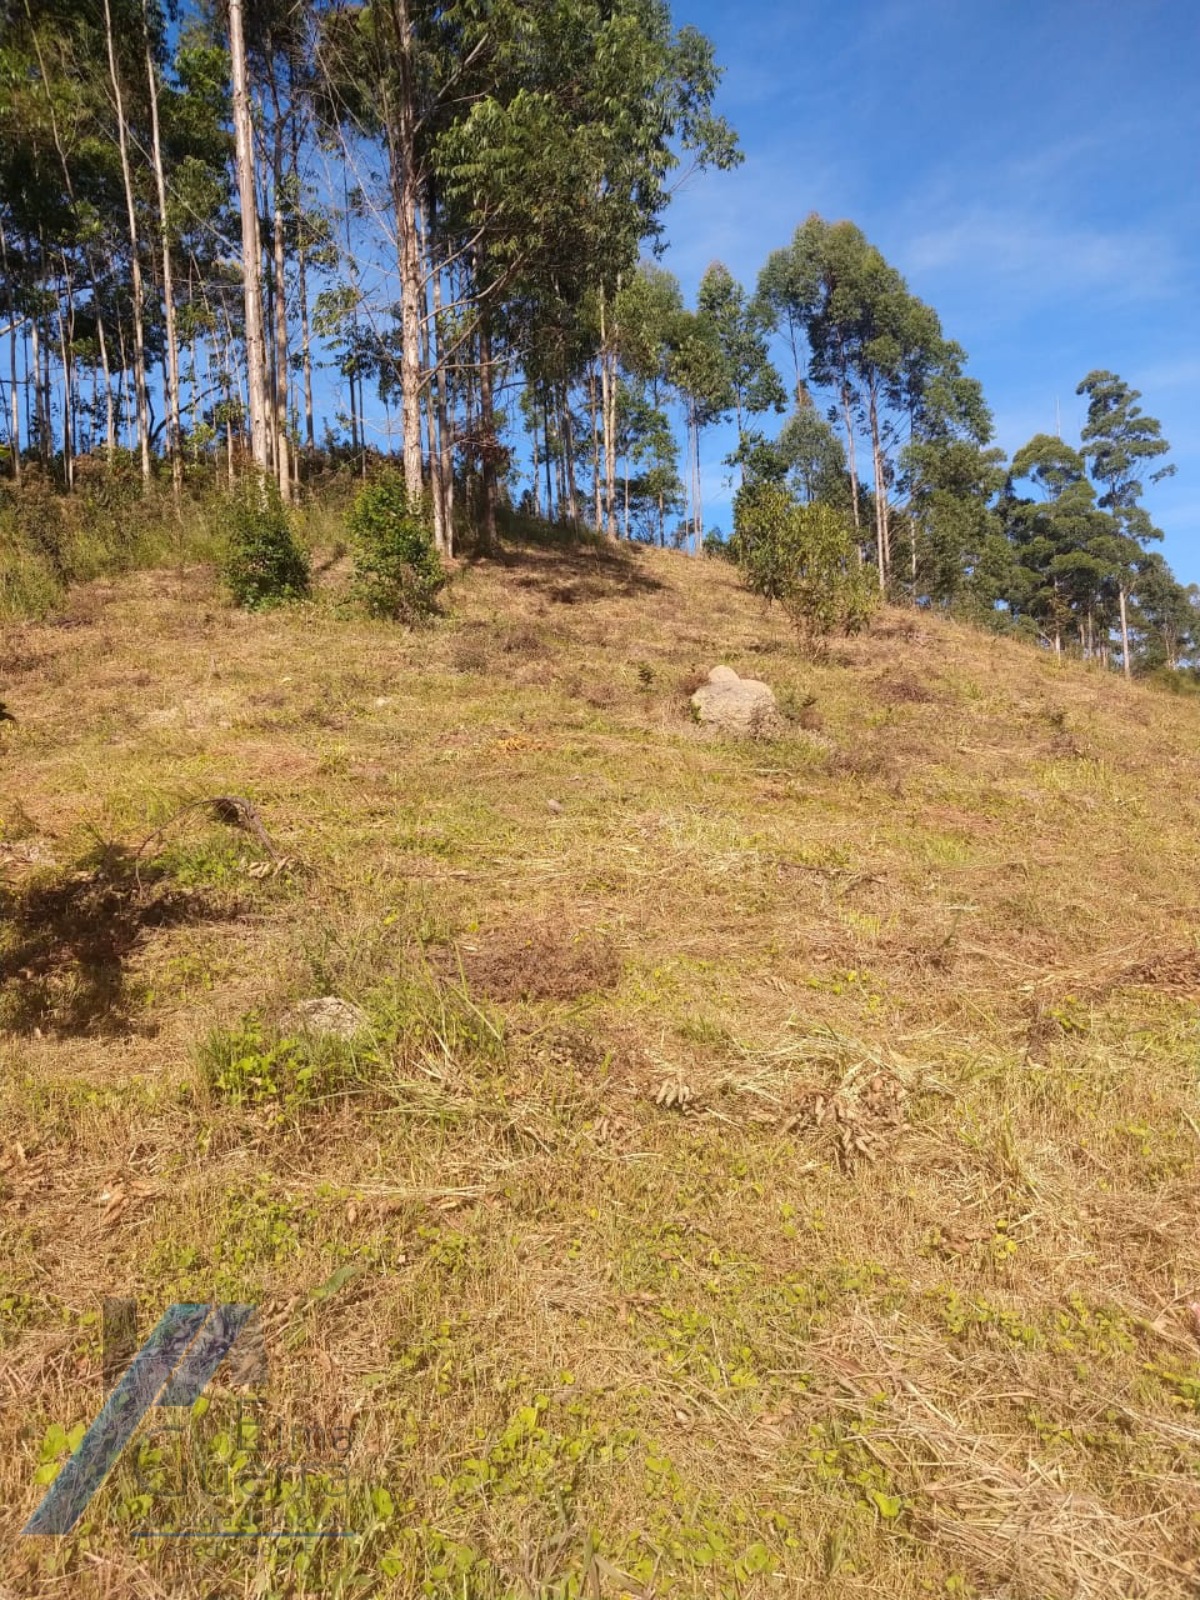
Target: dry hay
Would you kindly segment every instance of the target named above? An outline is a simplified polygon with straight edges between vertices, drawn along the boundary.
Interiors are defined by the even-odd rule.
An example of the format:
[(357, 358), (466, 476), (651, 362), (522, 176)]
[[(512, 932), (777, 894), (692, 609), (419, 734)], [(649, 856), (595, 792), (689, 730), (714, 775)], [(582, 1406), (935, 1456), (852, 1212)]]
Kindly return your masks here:
[(943, 698), (928, 684), (909, 672), (892, 670), (882, 673), (874, 679), (872, 689), (874, 698), (883, 705), (916, 704), (927, 704), (939, 702)]
[(621, 976), (622, 964), (619, 953), (609, 938), (584, 932), (573, 934), (564, 931), (561, 923), (539, 922), (491, 929), (458, 946), (458, 953), (469, 990), (499, 1004), (517, 1001), (568, 1001), (615, 987)]

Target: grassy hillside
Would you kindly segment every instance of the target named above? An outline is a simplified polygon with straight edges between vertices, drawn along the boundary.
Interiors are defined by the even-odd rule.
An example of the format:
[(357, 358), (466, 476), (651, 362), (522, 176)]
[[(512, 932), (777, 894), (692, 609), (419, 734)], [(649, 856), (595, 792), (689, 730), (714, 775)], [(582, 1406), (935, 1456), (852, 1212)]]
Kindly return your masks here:
[[(227, 610), (206, 572), (148, 573), (76, 591), (63, 616), (9, 629), (0, 649), (0, 687), (18, 723), (0, 725), (0, 1349), (1, 1593), (25, 1596), (928, 1596), (1179, 1596), (1196, 1593), (1200, 1426), (1197, 1046), (1200, 709), (923, 615), (892, 612), (814, 667), (726, 567), (662, 553), (527, 548), (459, 574), (443, 622), (414, 634), (340, 615), (335, 569), (312, 605), (260, 617)], [(105, 1295), (137, 1295), (145, 1334), (167, 1304), (185, 1299), (257, 1302), (270, 1366), (260, 1435), (233, 1438), (237, 1391), (221, 1380), (186, 1432), (129, 1449), (70, 1540), (16, 1539), (76, 1426), (94, 1418), (103, 1396), (98, 1308)], [(784, 739), (733, 746), (692, 724), (687, 695), (717, 661), (770, 681), (790, 715)], [(220, 1512), (222, 1531), (350, 1529), (354, 1539), (209, 1541), (135, 1537), (213, 1524), (194, 1473), (183, 1486), (175, 1439), (195, 1466), (250, 1458)], [(328, 994), (362, 1008), (357, 1039), (314, 1041), (287, 1019), (296, 1002)]]

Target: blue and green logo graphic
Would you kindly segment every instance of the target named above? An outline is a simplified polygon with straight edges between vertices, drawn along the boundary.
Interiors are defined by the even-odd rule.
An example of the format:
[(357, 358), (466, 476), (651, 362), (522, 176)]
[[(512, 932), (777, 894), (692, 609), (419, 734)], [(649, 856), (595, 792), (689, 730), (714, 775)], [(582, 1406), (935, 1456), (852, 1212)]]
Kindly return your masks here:
[[(178, 1303), (169, 1307), (145, 1343), (138, 1349), (95, 1419), (22, 1531), (28, 1535), (63, 1535), (71, 1531), (149, 1410), (155, 1407), (192, 1407), (250, 1323), (256, 1307), (241, 1303)], [(112, 1351), (108, 1341), (108, 1309), (106, 1304), (106, 1371), (112, 1367)], [(117, 1306), (132, 1307), (132, 1302), (116, 1302)]]

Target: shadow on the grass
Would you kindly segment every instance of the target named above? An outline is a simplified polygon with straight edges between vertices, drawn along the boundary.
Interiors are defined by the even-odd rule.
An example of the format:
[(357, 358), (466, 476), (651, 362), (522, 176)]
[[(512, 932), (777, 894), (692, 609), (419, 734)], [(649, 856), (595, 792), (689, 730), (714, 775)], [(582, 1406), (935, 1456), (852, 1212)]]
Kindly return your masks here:
[[(611, 541), (585, 529), (541, 522), (509, 512), (500, 518), (500, 545), (488, 558), (504, 568), (520, 574), (516, 583), (553, 603), (565, 605), (646, 595), (664, 590), (664, 584), (645, 569), (640, 559), (641, 547), (624, 541)], [(483, 558), (468, 554), (471, 561)]]
[(203, 895), (163, 883), (163, 871), (152, 864), (139, 865), (129, 848), (109, 845), (89, 862), (49, 879), (40, 876), (18, 887), (0, 886), (0, 1027), (21, 1035), (42, 1032), (63, 1036), (128, 1032), (135, 1004), (127, 979), (127, 963), (147, 932), (235, 915), (233, 907), (216, 905)]

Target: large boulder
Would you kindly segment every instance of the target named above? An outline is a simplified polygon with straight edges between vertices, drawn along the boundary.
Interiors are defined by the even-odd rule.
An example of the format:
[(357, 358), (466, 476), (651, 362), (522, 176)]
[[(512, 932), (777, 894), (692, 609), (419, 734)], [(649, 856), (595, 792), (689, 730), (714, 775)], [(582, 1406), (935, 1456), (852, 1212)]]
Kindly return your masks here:
[(722, 732), (741, 737), (763, 737), (779, 731), (782, 721), (774, 694), (768, 685), (758, 680), (740, 677), (728, 666), (718, 666), (711, 671), (707, 682), (700, 687), (692, 697), (691, 703), (699, 721)]

